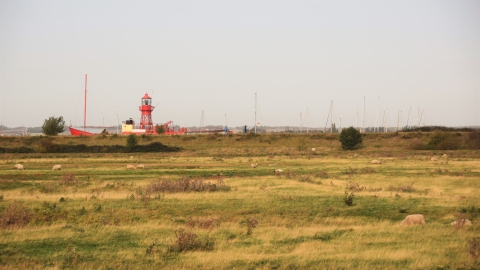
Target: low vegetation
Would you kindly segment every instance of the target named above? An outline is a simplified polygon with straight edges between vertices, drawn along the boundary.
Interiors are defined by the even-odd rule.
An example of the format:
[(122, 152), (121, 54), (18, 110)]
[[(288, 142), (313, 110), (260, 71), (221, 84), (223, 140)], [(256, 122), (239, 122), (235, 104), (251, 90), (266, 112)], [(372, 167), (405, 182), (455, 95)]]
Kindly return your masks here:
[[(126, 136), (82, 137), (0, 138), (0, 147), (7, 149), (32, 148), (32, 153), (0, 152), (0, 268), (13, 269), (320, 269), (479, 269), (480, 187), (480, 149), (459, 150), (411, 149), (412, 142), (418, 142), (425, 146), (435, 137), (433, 133), (408, 132), (395, 134), (362, 134), (363, 146), (351, 151), (343, 150), (337, 134), (208, 135), (164, 136), (137, 136), (138, 142), (132, 149), (159, 144), (181, 150), (175, 151), (133, 152), (56, 152), (64, 147), (77, 147), (82, 144), (89, 148), (126, 147)], [(426, 225), (400, 227), (400, 223), (406, 215), (423, 214)], [(127, 165), (135, 166), (144, 164), (144, 169), (127, 170)], [(472, 133), (462, 133), (455, 138), (469, 139)], [(62, 171), (52, 171), (52, 165), (62, 165)], [(26, 170), (16, 170), (15, 164), (23, 164)], [(383, 164), (371, 165), (373, 159), (380, 160)]]

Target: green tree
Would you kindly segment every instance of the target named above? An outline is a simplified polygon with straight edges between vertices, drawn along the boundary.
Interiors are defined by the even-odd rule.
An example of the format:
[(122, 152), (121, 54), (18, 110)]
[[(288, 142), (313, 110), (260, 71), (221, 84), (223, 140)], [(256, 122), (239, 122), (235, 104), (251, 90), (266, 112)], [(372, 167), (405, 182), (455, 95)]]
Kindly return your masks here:
[(352, 150), (358, 148), (362, 143), (362, 139), (361, 135), (359, 131), (353, 127), (348, 127), (350, 128), (343, 129), (340, 135), (339, 141), (340, 141), (342, 145), (342, 149), (347, 150)]
[(166, 132), (165, 127), (162, 125), (157, 125), (155, 128), (156, 133), (158, 134), (162, 134)]
[(134, 134), (130, 134), (127, 138), (126, 147), (129, 152), (133, 150), (138, 144), (139, 138)]
[(42, 131), (45, 135), (52, 136), (58, 135), (60, 133), (64, 131), (65, 131), (65, 120), (64, 122), (62, 115), (57, 118), (53, 116), (47, 119), (46, 118), (42, 127)]

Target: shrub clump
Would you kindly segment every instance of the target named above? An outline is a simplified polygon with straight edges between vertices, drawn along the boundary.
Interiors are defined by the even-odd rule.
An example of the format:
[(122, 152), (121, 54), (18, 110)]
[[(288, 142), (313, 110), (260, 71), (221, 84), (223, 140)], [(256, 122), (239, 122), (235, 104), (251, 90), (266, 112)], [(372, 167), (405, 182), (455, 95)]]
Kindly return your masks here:
[[(460, 142), (456, 135), (454, 133), (446, 132), (438, 132), (433, 134), (430, 139), (426, 147), (427, 150), (456, 150), (460, 148)], [(459, 132), (460, 136), (462, 135)]]
[(26, 225), (31, 221), (32, 215), (29, 211), (23, 204), (22, 202), (15, 201), (9, 205), (5, 211), (1, 214), (0, 219), (0, 226), (4, 229), (14, 229), (22, 227)]
[(413, 182), (412, 184), (404, 186), (401, 186), (395, 187), (391, 185), (385, 190), (389, 191), (406, 192), (413, 192), (417, 190), (413, 187)]
[(137, 147), (139, 140), (138, 136), (134, 135), (136, 134), (131, 134), (127, 137), (126, 144), (126, 150), (129, 152), (133, 151), (134, 148)]
[(362, 137), (359, 131), (353, 127), (348, 127), (350, 128), (343, 129), (341, 133), (340, 134), (339, 141), (340, 141), (342, 145), (342, 149), (347, 150), (353, 150), (359, 148), (363, 142)]
[(65, 131), (65, 120), (64, 122), (62, 115), (57, 118), (53, 116), (46, 119), (45, 118), (44, 123), (42, 126), (42, 133), (49, 136), (54, 136)]
[(469, 248), (469, 254), (475, 262), (476, 261), (480, 261), (480, 242), (479, 242), (474, 238), (470, 239), (472, 240), (468, 240)]
[(366, 190), (366, 187), (365, 186), (361, 187), (358, 183), (354, 183), (350, 182), (351, 183), (347, 184), (346, 189), (351, 191), (352, 192), (352, 196), (353, 196), (353, 192), (361, 191)]
[(355, 205), (354, 200), (354, 194), (353, 192), (349, 194), (348, 192), (345, 192), (345, 195), (343, 199), (346, 205), (349, 206), (353, 206)]
[(147, 191), (151, 193), (163, 193), (168, 192), (172, 193), (181, 192), (202, 192), (209, 191), (207, 192), (224, 191), (230, 191), (231, 187), (225, 184), (222, 179), (218, 179), (215, 183), (208, 182), (201, 179), (191, 179), (187, 177), (182, 179), (172, 180), (164, 179), (155, 183), (152, 183), (147, 186)]
[(60, 182), (62, 185), (71, 186), (76, 185), (78, 182), (76, 178), (74, 173), (65, 173), (64, 175), (63, 173), (62, 180), (61, 178)]
[(176, 240), (169, 246), (168, 251), (171, 252), (184, 252), (198, 250), (205, 251), (209, 251), (213, 250), (214, 245), (214, 241), (209, 236), (204, 239), (199, 239), (198, 235), (185, 230), (184, 228), (181, 228), (176, 231), (175, 230)]
[(186, 222), (186, 225), (192, 228), (198, 227), (198, 228), (211, 230), (212, 229), (219, 226), (221, 221), (217, 218), (211, 218), (199, 219), (198, 217), (194, 218), (190, 217)]
[(253, 231), (253, 228), (255, 228), (258, 226), (259, 222), (255, 217), (245, 217), (240, 223), (241, 226), (243, 226), (247, 227), (247, 230), (246, 235), (252, 235)]

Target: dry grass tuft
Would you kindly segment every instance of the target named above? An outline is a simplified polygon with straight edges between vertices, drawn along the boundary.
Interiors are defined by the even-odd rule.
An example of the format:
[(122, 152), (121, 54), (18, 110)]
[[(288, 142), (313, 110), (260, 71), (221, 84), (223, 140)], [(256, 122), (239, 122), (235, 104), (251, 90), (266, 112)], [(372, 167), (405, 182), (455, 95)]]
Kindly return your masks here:
[(74, 173), (66, 173), (64, 174), (63, 175), (61, 181), (60, 179), (60, 184), (68, 186), (72, 186), (78, 184), (78, 180), (76, 178)]
[(0, 226), (4, 229), (15, 229), (23, 227), (27, 225), (32, 219), (32, 215), (27, 208), (23, 204), (23, 203), (18, 201), (14, 201), (14, 202), (10, 204), (0, 217)]
[(198, 227), (198, 228), (202, 229), (211, 230), (216, 227), (219, 227), (221, 222), (220, 219), (216, 218), (207, 218), (201, 219), (197, 217), (194, 218), (190, 217), (185, 223), (186, 223), (186, 225), (192, 228)]

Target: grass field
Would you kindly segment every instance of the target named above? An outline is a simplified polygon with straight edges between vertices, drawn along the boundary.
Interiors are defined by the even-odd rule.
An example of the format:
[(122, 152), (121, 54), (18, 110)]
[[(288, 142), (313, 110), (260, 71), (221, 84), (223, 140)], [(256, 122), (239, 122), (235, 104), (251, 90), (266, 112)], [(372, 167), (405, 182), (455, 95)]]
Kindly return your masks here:
[[(474, 244), (480, 241), (480, 150), (430, 151), (408, 150), (413, 141), (429, 140), (426, 134), (387, 134), (370, 134), (364, 138), (364, 147), (355, 151), (342, 151), (336, 137), (332, 135), (216, 136), (160, 136), (142, 139), (140, 143), (158, 141), (170, 146), (182, 147), (183, 151), (170, 153), (134, 153), (70, 154), (60, 153), (0, 154), (0, 269), (264, 269), (480, 269), (480, 248)], [(125, 136), (80, 138), (64, 137), (54, 139), (57, 144), (83, 143), (90, 145), (125, 144)], [(0, 146), (25, 146), (38, 147), (38, 139), (0, 138)], [(399, 222), (409, 214), (423, 214), (427, 225), (402, 227)], [(457, 228), (449, 224), (462, 216), (470, 219), (474, 225)], [(127, 170), (127, 164), (145, 164), (145, 169)], [(353, 193), (353, 203), (349, 207), (344, 199)], [(24, 171), (14, 169), (16, 163), (24, 163)], [(62, 164), (62, 171), (51, 171), (55, 164)], [(372, 159), (382, 160), (382, 165), (371, 165)], [(430, 162), (430, 156), (437, 156), (440, 161)], [(275, 174), (273, 169), (283, 169), (282, 173)], [(251, 168), (251, 163), (258, 163), (258, 168)], [(441, 158), (445, 152), (449, 158)]]

